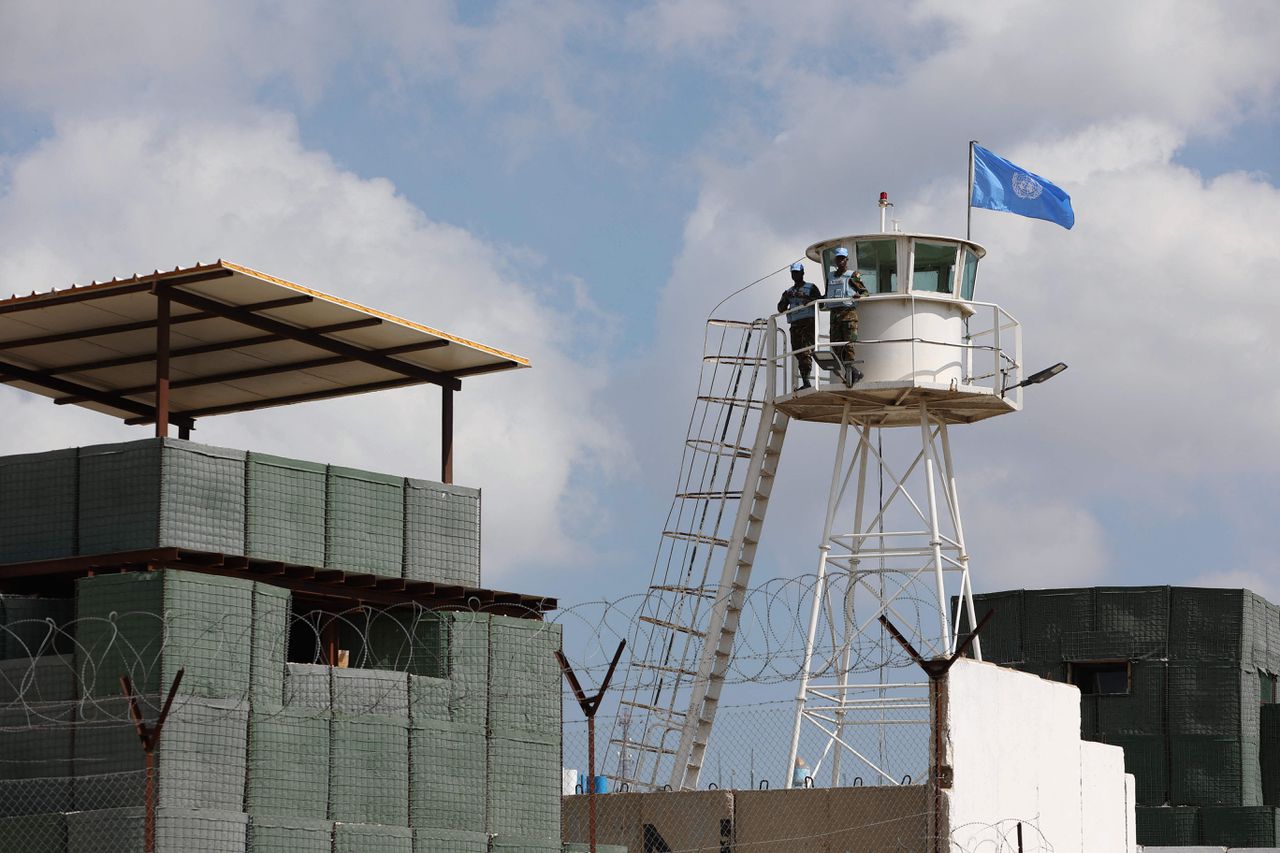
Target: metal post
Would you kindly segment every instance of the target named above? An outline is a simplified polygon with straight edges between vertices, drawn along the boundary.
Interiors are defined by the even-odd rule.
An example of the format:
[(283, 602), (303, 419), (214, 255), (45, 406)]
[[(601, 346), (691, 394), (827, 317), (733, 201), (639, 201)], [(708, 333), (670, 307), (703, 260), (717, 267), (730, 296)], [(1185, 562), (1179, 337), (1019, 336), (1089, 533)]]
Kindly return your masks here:
[(971, 140), (969, 143), (968, 188), (966, 198), (966, 239), (971, 239), (971, 228), (972, 198), (975, 174), (975, 155), (974, 148), (978, 140)]
[(155, 434), (157, 438), (164, 438), (168, 436), (169, 416), (170, 354), (170, 325), (171, 305), (168, 291), (157, 283), (153, 291), (157, 301), (156, 346), (155, 367)]
[(453, 484), (453, 451), (454, 411), (453, 390), (449, 388), (442, 388), (441, 452), (441, 464), (442, 470), (441, 481), (446, 484)]
[(935, 481), (935, 463), (927, 404), (921, 403), (920, 407), (921, 425), (928, 506), (930, 541), (938, 602), (943, 654), (948, 654), (951, 649), (951, 641), (941, 548), (941, 535), (938, 518), (937, 499)]
[(597, 822), (596, 817), (596, 791), (595, 734), (594, 717), (609, 686), (622, 653), (626, 645), (626, 640), (621, 640), (598, 692), (592, 697), (587, 697), (569, 663), (561, 651), (557, 650), (555, 655), (565, 677), (572, 689), (587, 720), (588, 728), (588, 819), (589, 853), (596, 853)]
[(119, 678), (123, 693), (128, 702), (130, 713), (145, 754), (145, 778), (144, 853), (156, 853), (156, 813), (155, 750), (158, 746), (164, 725), (184, 674), (185, 669), (179, 669), (172, 683), (166, 699), (154, 726), (146, 726), (130, 679), (126, 675)]
[(810, 675), (816, 650), (815, 646), (818, 623), (821, 613), (827, 576), (827, 565), (833, 524), (839, 498), (849, 424), (849, 403), (845, 402), (830, 487), (818, 568), (813, 594), (814, 598), (806, 640), (804, 665), (796, 695), (795, 715), (787, 765), (784, 772), (785, 788), (793, 788), (793, 773), (797, 756)]

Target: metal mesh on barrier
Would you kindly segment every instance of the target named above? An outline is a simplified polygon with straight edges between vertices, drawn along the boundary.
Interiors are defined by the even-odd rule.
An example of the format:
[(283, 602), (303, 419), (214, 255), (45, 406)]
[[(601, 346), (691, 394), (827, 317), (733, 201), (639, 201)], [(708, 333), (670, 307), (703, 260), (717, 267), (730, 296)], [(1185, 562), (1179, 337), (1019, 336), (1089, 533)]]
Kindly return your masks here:
[(478, 490), (165, 438), (0, 458), (0, 480), (6, 485), (0, 497), (0, 564), (173, 547), (446, 584), (479, 585), (480, 503)]

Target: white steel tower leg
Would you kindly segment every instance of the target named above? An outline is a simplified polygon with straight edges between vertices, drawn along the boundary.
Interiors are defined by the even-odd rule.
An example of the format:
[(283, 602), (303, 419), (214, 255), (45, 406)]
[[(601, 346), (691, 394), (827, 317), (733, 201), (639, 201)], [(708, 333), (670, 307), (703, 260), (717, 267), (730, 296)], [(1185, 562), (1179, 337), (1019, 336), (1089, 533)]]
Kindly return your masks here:
[[(832, 784), (841, 784), (843, 763), (873, 784), (899, 784), (904, 777), (920, 778), (925, 765), (886, 764), (886, 755), (910, 750), (885, 750), (886, 736), (904, 726), (918, 726), (922, 735), (928, 731), (927, 684), (917, 681), (918, 673), (905, 665), (897, 648), (885, 645), (878, 619), (883, 614), (927, 657), (952, 654), (958, 643), (961, 612), (974, 625), (970, 573), (946, 424), (920, 403), (918, 439), (911, 443), (912, 430), (893, 430), (908, 443), (881, 451), (872, 445), (873, 424), (862, 422), (846, 406), (836, 451), (806, 641), (785, 776), (789, 788), (806, 726), (818, 729), (819, 757), (810, 774), (829, 758)], [(867, 477), (879, 473), (886, 487), (873, 511), (866, 510)], [(846, 469), (846, 446), (849, 427), (857, 429), (860, 443)], [(951, 597), (961, 599), (954, 627), (951, 616)], [(846, 508), (847, 487), (856, 476), (856, 493)], [(867, 727), (874, 728), (875, 739), (866, 740)], [(842, 532), (842, 522), (852, 524), (850, 532)]]

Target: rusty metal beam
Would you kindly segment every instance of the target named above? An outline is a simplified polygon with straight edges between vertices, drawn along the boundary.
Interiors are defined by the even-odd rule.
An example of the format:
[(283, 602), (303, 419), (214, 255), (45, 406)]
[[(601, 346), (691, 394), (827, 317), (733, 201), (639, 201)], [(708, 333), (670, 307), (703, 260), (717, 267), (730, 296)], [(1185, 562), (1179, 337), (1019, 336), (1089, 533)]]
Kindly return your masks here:
[[(169, 387), (174, 390), (275, 375), (346, 363), (351, 360), (341, 356), (330, 356), (323, 358), (284, 364), (278, 364), (211, 375), (171, 381)], [(387, 356), (438, 348), (449, 345), (447, 340), (436, 340), (419, 342), (381, 349), (376, 351)], [(127, 396), (151, 393), (153, 386), (145, 385), (119, 389), (116, 393)], [(59, 405), (83, 403), (81, 398), (69, 396), (55, 399), (55, 403)]]
[(154, 393), (156, 418), (155, 423), (155, 434), (157, 438), (164, 438), (168, 436), (169, 416), (170, 368), (170, 323), (171, 305), (167, 290), (158, 287), (155, 293), (156, 303), (156, 319), (155, 372)]
[(441, 482), (448, 484), (453, 484), (453, 450), (454, 428), (454, 407), (453, 390), (443, 387), (442, 392), (441, 443)]
[[(287, 339), (279, 335), (266, 334), (226, 341), (173, 349), (170, 354), (171, 360), (186, 357), (239, 349), (279, 342)], [(39, 372), (43, 375), (58, 375), (123, 366), (149, 363), (154, 356), (150, 352), (111, 359), (89, 361), (65, 366), (43, 369)], [(370, 317), (357, 320), (314, 327), (310, 331), (321, 334), (359, 329), (381, 324), (382, 318)]]
[[(302, 393), (250, 402), (207, 407), (199, 409), (184, 410), (182, 415), (191, 419), (216, 415), (251, 411), (283, 405), (321, 400), (423, 384), (421, 380), (406, 377), (354, 386), (347, 386), (313, 392)], [(148, 424), (152, 422), (152, 415), (128, 419), (124, 422), (128, 425)]]
[[(112, 392), (97, 389), (67, 380), (43, 375), (38, 372), (8, 362), (0, 361), (0, 381), (21, 381), (66, 395), (74, 395), (90, 401), (135, 414), (139, 423), (152, 423), (155, 419), (155, 410), (152, 406), (123, 397)], [(190, 416), (180, 415), (170, 415), (170, 423), (191, 426), (192, 422)]]
[[(143, 280), (135, 276), (133, 280), (85, 286), (80, 288), (22, 298), (9, 304), (0, 304), (0, 315), (86, 301), (151, 290), (156, 277), (152, 275)], [(219, 268), (163, 279), (169, 283), (186, 284), (232, 276), (235, 271)], [(159, 277), (165, 278), (162, 272)]]
[[(158, 319), (151, 319), (31, 337), (0, 342), (0, 350), (16, 349), (130, 332), (150, 330), (157, 325)], [(313, 296), (299, 295), (244, 306), (246, 310), (267, 310), (312, 302)], [(198, 311), (169, 317), (171, 325), (178, 325), (218, 318), (218, 314), (206, 311)]]
[(389, 357), (378, 355), (370, 350), (340, 341), (234, 306), (229, 305), (173, 287), (169, 291), (173, 300), (192, 308), (217, 313), (226, 318), (263, 331), (281, 335), (306, 344), (408, 377), (454, 389), (460, 388), (461, 382), (452, 376)]

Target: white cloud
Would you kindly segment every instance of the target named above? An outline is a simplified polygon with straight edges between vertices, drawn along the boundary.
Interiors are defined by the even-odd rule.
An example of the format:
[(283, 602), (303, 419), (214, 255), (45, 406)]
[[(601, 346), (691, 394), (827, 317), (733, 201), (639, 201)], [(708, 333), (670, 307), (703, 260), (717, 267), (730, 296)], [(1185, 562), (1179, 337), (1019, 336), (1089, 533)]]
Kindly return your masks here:
[[(467, 380), (458, 401), (457, 475), (459, 482), (485, 485), (486, 577), (491, 584), (512, 586), (520, 568), (584, 561), (581, 520), (598, 520), (599, 502), (580, 491), (583, 472), (617, 469), (630, 459), (614, 425), (593, 403), (609, 376), (596, 360), (569, 354), (577, 319), (595, 312), (578, 287), (548, 299), (530, 295), (542, 272), (510, 260), (521, 253), (485, 243), (461, 229), (428, 220), (384, 179), (364, 179), (340, 169), (324, 154), (303, 149), (289, 117), (263, 114), (250, 123), (190, 122), (175, 128), (158, 119), (65, 120), (54, 138), (12, 163), (9, 189), (0, 199), (0, 280), (16, 290), (40, 289), (222, 257), (529, 356), (535, 369)], [(438, 477), (437, 403), (430, 391), (415, 390), (209, 420), (200, 424), (197, 438), (211, 443), (259, 449), (419, 476)], [(122, 433), (104, 419), (73, 415), (5, 389), (4, 452), (41, 448), (89, 441)]]

